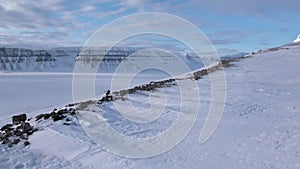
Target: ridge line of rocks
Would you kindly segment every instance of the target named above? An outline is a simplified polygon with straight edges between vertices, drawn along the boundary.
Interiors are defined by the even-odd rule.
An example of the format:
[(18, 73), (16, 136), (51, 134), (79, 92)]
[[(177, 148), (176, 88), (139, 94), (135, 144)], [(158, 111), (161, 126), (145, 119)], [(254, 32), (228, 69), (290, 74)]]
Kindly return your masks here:
[[(8, 147), (12, 147), (12, 146), (17, 144), (23, 142), (24, 146), (27, 146), (31, 143), (28, 141), (28, 137), (34, 133), (40, 130), (39, 128), (35, 126), (30, 124), (30, 122), (32, 118), (27, 119), (27, 115), (25, 114), (19, 114), (21, 115), (16, 115), (12, 116), (12, 123), (5, 124), (5, 125), (0, 128), (0, 142), (2, 142), (2, 144), (6, 144)], [(35, 116), (35, 122), (40, 123), (41, 121), (50, 119), (54, 122), (59, 121), (65, 119), (64, 125), (70, 125), (71, 120), (70, 116), (74, 116), (76, 114), (74, 108), (71, 108), (76, 104), (68, 104), (63, 108), (59, 110), (58, 109), (54, 109), (51, 113), (45, 113)]]
[[(175, 80), (182, 80), (186, 79), (197, 80), (201, 79), (204, 76), (217, 70), (221, 69), (225, 67), (229, 67), (235, 65), (231, 62), (240, 61), (238, 60), (250, 57), (252, 55), (248, 55), (237, 58), (229, 58), (221, 60), (218, 64), (209, 68), (206, 68), (193, 72), (192, 75), (185, 78), (172, 78), (164, 80), (158, 81), (153, 81), (147, 84), (140, 85), (135, 87), (118, 91), (113, 92), (110, 95), (110, 91), (104, 96), (100, 99), (96, 101), (90, 100), (85, 102), (69, 104), (63, 108), (59, 110), (55, 109), (50, 113), (46, 113), (40, 114), (35, 117), (35, 121), (39, 123), (43, 120), (51, 119), (55, 122), (65, 119), (66, 121), (63, 125), (70, 125), (70, 120), (68, 116), (76, 116), (76, 110), (82, 110), (86, 108), (90, 104), (94, 103), (101, 104), (105, 102), (108, 102), (121, 99), (124, 100), (124, 96), (128, 94), (132, 94), (138, 91), (153, 91), (158, 88), (170, 87), (176, 85)], [(28, 119), (26, 114), (19, 114), (21, 115), (12, 116), (12, 123), (4, 125), (0, 129), (0, 141), (2, 144), (6, 144), (10, 147), (23, 141), (24, 146), (29, 145), (28, 137), (40, 129), (30, 124), (29, 122), (32, 118)], [(76, 108), (73, 107), (76, 106)]]

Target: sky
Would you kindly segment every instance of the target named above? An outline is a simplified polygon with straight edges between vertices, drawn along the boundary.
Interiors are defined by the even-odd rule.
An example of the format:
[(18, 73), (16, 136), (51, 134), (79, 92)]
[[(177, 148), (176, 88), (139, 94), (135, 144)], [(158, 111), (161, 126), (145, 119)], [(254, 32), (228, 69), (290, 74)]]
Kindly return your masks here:
[[(141, 12), (158, 12), (167, 13), (181, 17), (192, 23), (206, 35), (212, 42), (220, 54), (224, 55), (242, 52), (250, 52), (281, 45), (292, 42), (300, 33), (300, 0), (278, 0), (274, 1), (266, 0), (213, 0), (209, 1), (205, 0), (174, 0), (170, 1), (156, 0), (88, 0), (84, 1), (78, 0), (0, 0), (0, 47), (46, 48), (50, 48), (60, 46), (82, 46), (92, 34), (100, 28), (116, 19), (124, 16)], [(144, 38), (135, 38), (135, 40), (141, 40)], [(154, 37), (151, 41), (155, 41)]]

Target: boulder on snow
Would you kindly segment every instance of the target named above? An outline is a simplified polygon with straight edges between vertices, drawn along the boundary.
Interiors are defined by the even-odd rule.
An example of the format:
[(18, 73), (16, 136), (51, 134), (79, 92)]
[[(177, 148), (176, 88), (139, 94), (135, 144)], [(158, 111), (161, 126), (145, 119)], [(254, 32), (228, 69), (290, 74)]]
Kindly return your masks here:
[(20, 139), (15, 139), (10, 143), (14, 144), (18, 144), (20, 141)]
[(27, 132), (33, 129), (33, 128), (29, 123), (25, 122), (23, 123), (22, 123), (20, 127), (22, 128), (20, 128), (23, 132)]
[(66, 107), (73, 107), (75, 104), (72, 103), (65, 106)]
[(231, 62), (233, 61), (230, 60), (222, 60), (221, 63), (223, 66), (224, 67), (229, 67), (233, 65)]
[(25, 141), (24, 144), (25, 147), (31, 144), (30, 143), (29, 141)]
[(22, 136), (23, 134), (24, 133), (19, 130), (14, 130), (13, 134), (16, 136)]
[(41, 120), (39, 119), (44, 118), (44, 114), (40, 114), (35, 117), (37, 122), (39, 120)]
[(0, 140), (3, 140), (4, 139), (4, 135), (0, 132)]
[(0, 144), (7, 144), (11, 141), (6, 138), (4, 138), (2, 143)]
[(12, 123), (15, 124), (21, 124), (19, 123), (24, 122), (28, 119), (27, 118), (26, 114), (21, 114), (19, 115), (13, 116), (12, 119)]
[(56, 113), (52, 115), (52, 118), (54, 122), (57, 121), (64, 119), (66, 116), (65, 115), (57, 114)]
[(0, 130), (3, 131), (10, 131), (14, 129), (12, 127), (14, 126), (11, 124), (7, 124), (3, 126)]
[(57, 110), (57, 114), (61, 115), (69, 113), (68, 112), (68, 110), (66, 109), (62, 109), (58, 111)]

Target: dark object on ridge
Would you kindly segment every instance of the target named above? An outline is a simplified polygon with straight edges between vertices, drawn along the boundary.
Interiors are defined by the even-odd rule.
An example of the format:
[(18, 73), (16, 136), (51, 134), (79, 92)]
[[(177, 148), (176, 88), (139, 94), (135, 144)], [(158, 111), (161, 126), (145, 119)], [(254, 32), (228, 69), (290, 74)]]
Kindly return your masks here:
[(72, 103), (65, 106), (66, 107), (73, 107), (75, 104)]
[(14, 139), (11, 144), (18, 144), (20, 141), (20, 139)]
[(107, 90), (105, 94), (107, 96), (109, 96), (111, 91), (109, 90)]
[(25, 147), (31, 144), (29, 143), (31, 142), (26, 141), (25, 140), (24, 145)]
[(106, 93), (106, 100), (108, 101), (112, 101), (113, 97), (112, 99), (112, 95), (110, 95), (111, 91), (109, 90), (107, 90)]
[(41, 120), (39, 119), (44, 118), (44, 114), (40, 114), (35, 117), (37, 122), (39, 120)]
[(23, 132), (27, 132), (33, 129), (33, 127), (28, 123), (26, 122), (21, 124), (21, 129)]
[(13, 130), (12, 126), (13, 128), (13, 125), (11, 124), (7, 124), (3, 126), (0, 130), (3, 131), (9, 130)]
[(61, 115), (69, 113), (68, 112), (68, 110), (66, 109), (62, 109), (58, 111), (57, 110), (57, 114)]
[(54, 122), (57, 121), (61, 120), (66, 117), (65, 115), (57, 114), (53, 114), (52, 118)]
[(28, 119), (27, 118), (26, 114), (21, 114), (19, 115), (13, 116), (12, 119), (12, 123), (14, 124), (18, 124), (22, 122), (24, 122)]
[(105, 96), (100, 99), (99, 101), (101, 102), (108, 101), (112, 101), (113, 99), (112, 95), (110, 95), (111, 91), (109, 90), (108, 90), (105, 92)]

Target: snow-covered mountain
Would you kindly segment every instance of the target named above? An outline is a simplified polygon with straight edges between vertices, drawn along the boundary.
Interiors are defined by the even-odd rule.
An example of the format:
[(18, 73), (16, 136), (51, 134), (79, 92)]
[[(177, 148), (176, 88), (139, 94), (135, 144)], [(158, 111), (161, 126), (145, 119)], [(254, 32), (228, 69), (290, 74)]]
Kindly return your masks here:
[[(148, 58), (148, 59), (154, 55), (163, 58), (165, 62), (173, 59), (171, 55), (165, 52), (159, 52), (154, 49), (150, 51), (146, 51), (141, 54), (140, 50), (143, 50), (143, 48), (130, 47), (115, 47), (108, 51), (107, 51), (102, 48), (87, 50), (81, 52), (81, 47), (68, 47), (54, 48), (49, 50), (39, 49), (8, 48), (2, 47), (4, 48), (0, 48), (0, 71), (5, 72), (73, 72), (75, 61), (82, 62), (88, 64), (95, 60), (99, 59), (100, 55), (103, 59), (99, 67), (99, 72), (113, 72), (116, 68), (121, 62), (123, 60), (130, 55), (139, 52), (139, 59)], [(197, 69), (203, 66), (202, 61), (196, 55), (192, 54), (188, 54), (176, 53), (175, 55), (181, 59), (193, 70)]]
[(14, 48), (6, 48), (2, 47), (4, 48), (0, 48), (0, 71), (7, 72), (47, 72), (45, 71), (54, 72), (71, 72), (73, 68), (75, 58), (80, 50), (80, 48), (57, 48), (49, 50), (45, 50), (41, 49), (37, 50), (30, 49)]
[[(222, 120), (212, 137), (204, 144), (199, 144), (198, 139), (208, 112), (211, 108), (211, 104), (221, 104), (213, 102), (211, 91), (211, 79), (207, 75), (195, 82), (201, 87), (199, 91), (190, 85), (192, 80), (188, 79), (182, 80), (182, 86), (172, 85), (152, 91), (143, 91), (131, 94), (125, 100), (116, 100), (126, 105), (133, 105), (139, 110), (149, 109), (149, 97), (153, 95), (155, 99), (151, 102), (155, 107), (166, 103), (154, 100), (162, 98), (167, 100), (166, 108), (159, 118), (149, 123), (134, 123), (124, 117), (116, 108), (113, 102), (108, 102), (100, 104), (96, 101), (84, 102), (78, 116), (89, 114), (94, 115), (95, 119), (89, 119), (81, 124), (76, 117), (54, 122), (51, 118), (42, 121), (36, 120), (35, 116), (44, 112), (44, 117), (52, 112), (52, 116), (56, 115), (62, 109), (70, 109), (68, 107), (55, 110), (51, 107), (27, 111), (28, 117), (33, 117), (28, 123), (40, 130), (30, 135), (28, 140), (31, 144), (26, 146), (19, 144), (9, 147), (0, 144), (0, 168), (103, 168), (107, 169), (120, 168), (140, 169), (181, 168), (197, 169), (204, 168), (221, 168), (228, 169), (237, 168), (241, 169), (252, 168), (277, 169), (289, 168), (296, 169), (300, 167), (299, 159), (300, 155), (300, 108), (300, 90), (299, 65), (300, 43), (295, 43), (259, 51), (249, 55), (244, 59), (238, 59), (233, 62), (234, 66), (225, 68), (227, 91), (227, 98)], [(154, 157), (138, 159), (120, 157), (110, 153), (108, 147), (96, 145), (81, 127), (94, 126), (94, 120), (99, 119), (121, 134), (134, 138), (141, 138), (150, 137), (162, 133), (170, 127), (178, 117), (184, 113), (180, 109), (180, 105), (184, 100), (180, 100), (180, 91), (186, 91), (190, 94), (200, 92), (200, 101), (192, 97), (186, 98), (190, 106), (185, 111), (189, 111), (199, 101), (201, 105), (194, 126), (184, 140), (171, 150)], [(11, 118), (0, 118), (1, 126), (11, 122)], [(101, 135), (105, 138), (109, 138), (113, 134), (100, 130)], [(122, 143), (123, 140), (112, 140), (112, 144)], [(13, 102), (16, 97), (7, 97)], [(32, 92), (43, 89), (32, 88)], [(50, 96), (43, 99), (51, 99)], [(170, 141), (165, 139), (166, 144)], [(17, 83), (24, 82), (18, 80)], [(41, 92), (37, 92), (37, 97)]]

